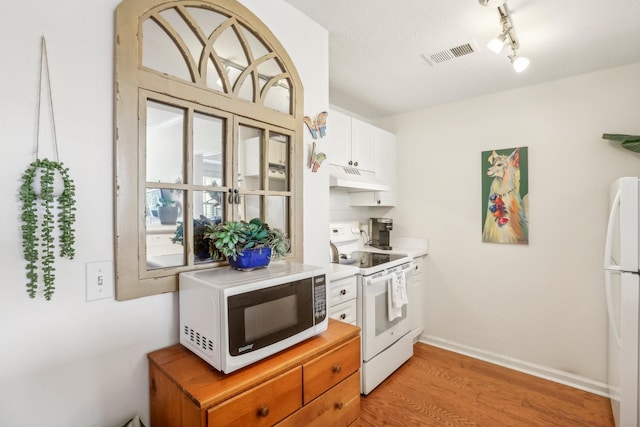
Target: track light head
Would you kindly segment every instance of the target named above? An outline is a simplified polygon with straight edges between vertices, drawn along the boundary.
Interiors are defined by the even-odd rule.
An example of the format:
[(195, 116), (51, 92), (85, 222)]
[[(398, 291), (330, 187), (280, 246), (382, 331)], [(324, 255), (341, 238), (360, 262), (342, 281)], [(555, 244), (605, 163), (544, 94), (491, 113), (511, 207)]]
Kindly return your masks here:
[(514, 50), (513, 55), (509, 56), (510, 60), (515, 71), (519, 73), (523, 71), (529, 66), (530, 61), (527, 57), (518, 56)]

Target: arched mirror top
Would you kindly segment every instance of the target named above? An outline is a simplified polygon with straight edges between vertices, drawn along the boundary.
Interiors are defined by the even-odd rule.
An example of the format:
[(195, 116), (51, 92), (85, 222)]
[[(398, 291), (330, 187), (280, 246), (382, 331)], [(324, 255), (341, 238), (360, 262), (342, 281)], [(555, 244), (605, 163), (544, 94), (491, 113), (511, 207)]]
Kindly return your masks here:
[(302, 204), (302, 147), (303, 87), (292, 60), (272, 32), (250, 11), (235, 0), (123, 0), (116, 11), (115, 104), (115, 195), (116, 299), (123, 300), (177, 290), (179, 272), (226, 265), (224, 261), (202, 251), (202, 224), (260, 217), (286, 231), (291, 239), (292, 259), (302, 261), (302, 218), (293, 214)]

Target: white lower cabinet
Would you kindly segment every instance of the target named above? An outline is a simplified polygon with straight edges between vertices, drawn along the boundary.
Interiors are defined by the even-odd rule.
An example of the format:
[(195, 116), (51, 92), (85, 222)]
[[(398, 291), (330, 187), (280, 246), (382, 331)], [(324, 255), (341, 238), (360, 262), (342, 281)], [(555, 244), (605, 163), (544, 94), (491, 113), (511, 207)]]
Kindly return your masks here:
[(357, 283), (356, 276), (354, 275), (335, 280), (330, 280), (329, 307), (329, 317), (337, 320), (356, 325), (356, 311)]
[(329, 312), (329, 317), (333, 319), (343, 321), (343, 322), (355, 325), (356, 324), (357, 312), (356, 313), (357, 307), (356, 300), (354, 299), (349, 301), (330, 307)]
[(422, 312), (425, 305), (424, 299), (425, 277), (424, 271), (425, 265), (425, 256), (414, 257), (413, 261), (415, 266), (412, 278), (411, 290), (412, 292), (412, 299), (415, 303), (412, 311), (411, 320), (412, 329), (411, 334), (414, 342), (416, 342), (423, 331), (422, 324)]

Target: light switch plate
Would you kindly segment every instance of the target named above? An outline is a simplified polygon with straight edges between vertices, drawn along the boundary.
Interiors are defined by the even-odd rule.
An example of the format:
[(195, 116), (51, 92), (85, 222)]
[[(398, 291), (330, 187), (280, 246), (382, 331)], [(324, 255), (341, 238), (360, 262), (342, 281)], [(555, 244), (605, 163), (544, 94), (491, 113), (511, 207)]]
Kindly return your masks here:
[(86, 263), (86, 298), (87, 302), (101, 299), (112, 298), (114, 297), (114, 273), (113, 262), (109, 261), (102, 262)]

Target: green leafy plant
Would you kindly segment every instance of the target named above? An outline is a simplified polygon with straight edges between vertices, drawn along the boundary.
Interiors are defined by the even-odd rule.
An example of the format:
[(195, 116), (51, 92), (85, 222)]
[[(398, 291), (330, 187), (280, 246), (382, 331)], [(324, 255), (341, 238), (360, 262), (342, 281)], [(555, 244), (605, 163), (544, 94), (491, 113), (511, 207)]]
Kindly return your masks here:
[(270, 247), (272, 251), (271, 258), (273, 261), (279, 259), (289, 253), (290, 247), (290, 241), (286, 236), (283, 231), (277, 228), (271, 228), (269, 225), (257, 217), (248, 222), (244, 221), (227, 221), (221, 224), (209, 225), (205, 237), (211, 239), (211, 253), (213, 257), (221, 255), (230, 258), (237, 259), (237, 256), (242, 256), (241, 252), (246, 249)]
[(602, 135), (602, 139), (614, 141), (620, 143), (621, 147), (633, 152), (640, 153), (640, 136), (636, 135), (616, 134), (608, 134), (606, 133)]
[[(45, 158), (36, 160), (24, 172), (22, 178), (23, 182), (20, 191), (20, 199), (22, 203), (22, 221), (23, 251), (24, 257), (27, 262), (27, 291), (30, 298), (35, 298), (38, 284), (38, 261), (40, 259), (44, 286), (44, 295), (46, 300), (50, 300), (55, 290), (55, 260), (54, 215), (55, 201), (57, 200), (58, 213), (57, 220), (59, 231), (59, 244), (60, 256), (73, 259), (75, 255), (74, 245), (75, 241), (75, 185), (69, 174), (69, 169), (62, 164)], [(54, 197), (54, 176), (57, 171), (62, 178), (63, 188), (61, 195)], [(36, 194), (33, 185), (37, 177), (40, 170), (40, 195)]]

